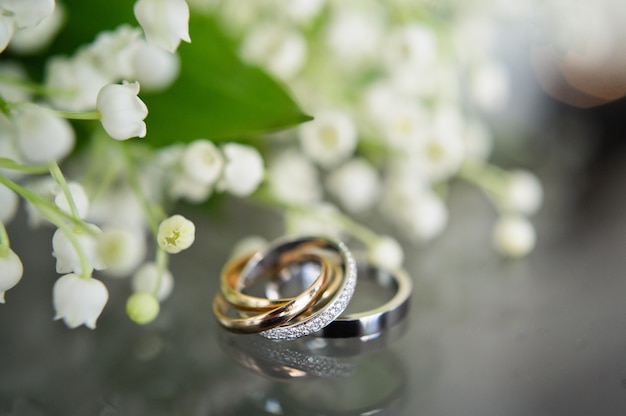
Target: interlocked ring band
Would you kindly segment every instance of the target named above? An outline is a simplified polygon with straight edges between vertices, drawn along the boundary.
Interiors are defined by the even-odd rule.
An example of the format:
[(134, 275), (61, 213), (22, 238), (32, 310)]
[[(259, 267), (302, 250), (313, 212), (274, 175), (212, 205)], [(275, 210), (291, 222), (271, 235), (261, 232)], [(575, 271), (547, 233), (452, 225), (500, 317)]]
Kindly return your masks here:
[(242, 292), (251, 282), (256, 280), (268, 270), (272, 269), (286, 253), (298, 253), (304, 250), (311, 250), (318, 249), (333, 255), (336, 263), (340, 269), (341, 279), (336, 291), (320, 299), (311, 310), (299, 315), (288, 322), (260, 332), (265, 337), (278, 340), (288, 340), (297, 338), (317, 332), (335, 320), (346, 308), (354, 292), (357, 277), (356, 262), (344, 243), (320, 237), (302, 237), (277, 240), (264, 249), (252, 256), (240, 273), (236, 290)]
[(226, 328), (234, 332), (245, 333), (256, 333), (286, 323), (311, 308), (311, 304), (316, 303), (325, 294), (329, 292), (336, 292), (338, 287), (337, 281), (341, 279), (341, 273), (334, 261), (323, 254), (317, 254), (313, 251), (305, 251), (283, 258), (277, 258), (278, 262), (266, 270), (262, 277), (266, 274), (276, 273), (278, 269), (285, 267), (290, 261), (316, 261), (320, 263), (321, 269), (318, 277), (311, 286), (295, 297), (277, 302), (270, 302), (266, 298), (268, 305), (262, 304), (262, 309), (252, 307), (240, 308), (249, 311), (259, 312), (251, 316), (245, 313), (240, 313), (241, 317), (235, 318), (228, 315), (230, 303), (229, 296), (241, 302), (248, 301), (254, 305), (257, 298), (234, 291), (231, 285), (236, 280), (241, 270), (253, 255), (251, 254), (242, 256), (231, 261), (225, 266), (222, 275), (222, 293), (218, 293), (214, 301), (214, 312), (219, 322)]
[[(379, 287), (393, 290), (394, 294), (392, 298), (380, 306), (373, 309), (357, 313), (341, 315), (314, 335), (330, 338), (366, 337), (377, 334), (393, 326), (405, 318), (408, 311), (412, 289), (412, 283), (406, 272), (400, 269), (392, 272), (364, 262), (359, 262), (358, 272), (360, 281), (373, 280)], [(266, 285), (266, 294), (268, 298), (281, 297), (280, 290), (275, 283), (271, 282)], [(356, 297), (359, 294), (357, 285)]]

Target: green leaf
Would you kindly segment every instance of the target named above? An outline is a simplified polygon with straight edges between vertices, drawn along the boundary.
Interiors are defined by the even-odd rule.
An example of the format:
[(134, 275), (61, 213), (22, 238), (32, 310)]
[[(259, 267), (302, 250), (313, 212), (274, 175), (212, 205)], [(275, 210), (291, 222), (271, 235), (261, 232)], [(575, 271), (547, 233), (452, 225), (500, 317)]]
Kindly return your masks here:
[(190, 24), (191, 44), (183, 44), (179, 49), (182, 65), (180, 77), (168, 92), (152, 95), (142, 95), (149, 109), (147, 142), (157, 146), (165, 145), (175, 141), (187, 142), (202, 137), (215, 140), (245, 138), (294, 125), (309, 120), (309, 116), (305, 115), (280, 85), (261, 70), (244, 64), (235, 56), (233, 44), (221, 33), (213, 20), (205, 16), (192, 17)]
[[(192, 15), (190, 23), (191, 44), (182, 43), (180, 47), (181, 67), (180, 76), (168, 90), (156, 93), (140, 92), (140, 97), (148, 105), (149, 113), (147, 120), (148, 134), (143, 141), (147, 144), (158, 147), (177, 142), (188, 142), (202, 137), (217, 141), (247, 139), (265, 133), (289, 127), (311, 119), (303, 113), (282, 86), (260, 69), (246, 65), (236, 56), (234, 43), (224, 35), (213, 18), (209, 16)], [(47, 55), (27, 59), (31, 72), (40, 76), (45, 59), (50, 55), (60, 53), (72, 55), (79, 46), (91, 42), (101, 30), (113, 30), (122, 24), (139, 25), (133, 17), (133, 1), (89, 0), (65, 0), (67, 23)]]

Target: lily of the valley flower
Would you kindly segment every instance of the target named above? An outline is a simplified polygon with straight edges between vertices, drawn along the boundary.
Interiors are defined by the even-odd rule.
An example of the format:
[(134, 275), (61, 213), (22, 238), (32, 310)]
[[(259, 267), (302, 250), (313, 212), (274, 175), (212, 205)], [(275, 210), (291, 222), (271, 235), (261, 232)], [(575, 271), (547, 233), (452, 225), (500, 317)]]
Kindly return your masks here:
[(117, 140), (125, 140), (134, 137), (144, 137), (146, 134), (146, 125), (144, 121), (148, 113), (147, 106), (136, 96), (139, 92), (139, 82), (132, 82), (134, 83), (111, 84), (104, 86), (100, 91), (96, 101), (96, 105), (101, 115), (101, 122), (106, 132), (113, 138)]
[(134, 274), (132, 278), (132, 288), (134, 293), (156, 293), (157, 300), (160, 301), (165, 300), (172, 292), (174, 284), (174, 280), (170, 271), (165, 269), (160, 272), (158, 266), (152, 262), (148, 262), (141, 266)]
[(5, 257), (0, 256), (0, 303), (5, 303), (5, 292), (15, 286), (21, 280), (23, 273), (23, 266), (20, 259), (13, 250), (10, 249)]
[[(91, 272), (91, 270), (83, 271), (79, 256), (74, 247), (63, 230), (59, 229), (54, 233), (52, 241), (53, 255), (57, 259), (56, 266), (57, 273), (67, 273), (72, 272), (76, 273)], [(91, 268), (97, 270), (102, 270), (107, 267), (99, 252), (97, 244), (97, 238), (86, 232), (74, 233), (74, 237), (78, 242)], [(101, 234), (101, 230), (93, 224), (89, 227), (98, 234)]]
[(534, 248), (536, 240), (536, 233), (532, 224), (525, 218), (521, 216), (502, 217), (495, 225), (493, 231), (493, 245), (497, 251), (506, 256), (514, 258), (520, 258), (526, 256)]
[(117, 277), (126, 275), (137, 267), (143, 259), (146, 249), (143, 233), (134, 233), (126, 229), (118, 228), (107, 228), (99, 237), (97, 243), (98, 252), (104, 262), (107, 266), (107, 273)]
[(357, 140), (357, 133), (356, 128), (352, 120), (348, 115), (341, 112), (333, 111), (329, 111), (316, 114), (314, 120), (301, 126), (299, 131), (300, 141), (302, 147), (304, 151), (310, 158), (321, 166), (328, 168), (334, 166), (350, 157), (356, 148)]
[(235, 143), (229, 143), (223, 146), (223, 152), (226, 158), (226, 163), (220, 185), (221, 188), (237, 196), (243, 197), (249, 195), (255, 191), (263, 180), (264, 172), (263, 160), (260, 154), (255, 148)]
[[(89, 210), (89, 199), (86, 192), (83, 187), (83, 186), (76, 182), (68, 182), (68, 187), (71, 198), (76, 206), (78, 215), (81, 219), (85, 218)], [(67, 213), (71, 214), (71, 206), (64, 192), (59, 189), (55, 197), (55, 204), (62, 210)]]
[(68, 328), (75, 328), (83, 324), (90, 329), (95, 329), (97, 320), (108, 300), (108, 291), (105, 285), (101, 281), (91, 278), (88, 279), (82, 278), (75, 274), (66, 274), (57, 280), (53, 287), (53, 304), (56, 312), (54, 320), (63, 319)]
[(0, 222), (4, 223), (8, 223), (15, 215), (17, 211), (19, 203), (19, 199), (17, 195), (11, 190), (3, 185), (0, 185)]
[(388, 236), (381, 236), (369, 249), (368, 254), (368, 258), (371, 263), (392, 271), (402, 266), (404, 255), (403, 249), (396, 239)]
[(181, 40), (187, 42), (191, 42), (189, 35), (189, 8), (187, 4), (184, 0), (138, 0), (134, 6), (134, 14), (144, 31), (146, 37), (149, 42), (169, 52), (175, 52), (179, 45)]
[(158, 229), (157, 240), (160, 247), (169, 253), (174, 254), (186, 249), (191, 246), (195, 239), (195, 224), (181, 215), (174, 215), (161, 222)]
[(32, 104), (22, 104), (12, 112), (12, 118), (17, 134), (17, 143), (21, 153), (27, 161), (34, 163), (46, 163), (50, 161), (60, 161), (72, 151), (75, 141), (75, 133), (68, 121), (59, 117), (48, 109)]
[(52, 14), (55, 4), (55, 0), (4, 0), (0, 5), (0, 53), (4, 50), (10, 41), (15, 31), (26, 29), (36, 26), (42, 20)]
[(222, 172), (225, 162), (224, 157), (218, 148), (210, 141), (206, 139), (197, 139), (189, 144), (185, 149), (181, 160), (182, 168), (184, 173), (196, 182), (210, 185), (214, 184), (219, 178)]

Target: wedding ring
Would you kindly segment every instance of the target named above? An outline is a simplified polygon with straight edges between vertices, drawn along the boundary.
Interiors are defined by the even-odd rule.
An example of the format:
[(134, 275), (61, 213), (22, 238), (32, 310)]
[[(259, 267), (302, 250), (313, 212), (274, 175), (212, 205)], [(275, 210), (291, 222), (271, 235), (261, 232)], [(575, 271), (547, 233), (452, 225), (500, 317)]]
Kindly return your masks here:
[[(404, 270), (389, 271), (364, 262), (359, 264), (359, 282), (363, 283), (368, 280), (373, 281), (381, 288), (390, 289), (394, 292), (392, 298), (380, 306), (363, 312), (340, 315), (314, 335), (329, 338), (371, 337), (395, 325), (406, 317), (409, 307), (412, 288), (412, 282)], [(266, 289), (266, 296), (271, 297), (280, 296), (280, 289), (274, 284), (267, 284)], [(359, 291), (357, 286), (356, 296), (359, 296)]]
[[(320, 237), (302, 237), (277, 240), (264, 249), (254, 254), (248, 261), (240, 272), (235, 290), (240, 292), (267, 273), (267, 269), (272, 271), (285, 255), (289, 256), (293, 253), (301, 253), (308, 250), (322, 250), (335, 258), (335, 263), (339, 268), (337, 273), (340, 277), (336, 291), (321, 296), (318, 302), (315, 302), (311, 309), (290, 319), (288, 322), (276, 325), (272, 320), (271, 325), (263, 325), (271, 328), (261, 331), (260, 334), (270, 339), (281, 340), (290, 340), (317, 332), (335, 320), (346, 308), (354, 292), (357, 277), (356, 262), (344, 243)], [(218, 295), (218, 307), (223, 298)], [(278, 304), (284, 300), (277, 300)]]
[[(320, 273), (311, 286), (295, 297), (277, 302), (270, 301), (268, 305), (262, 304), (263, 310), (255, 310), (251, 307), (245, 308), (249, 311), (259, 312), (251, 316), (239, 308), (240, 317), (233, 317), (228, 315), (228, 309), (232, 305), (226, 293), (239, 302), (247, 301), (253, 303), (259, 299), (233, 290), (230, 284), (236, 279), (253, 254), (245, 255), (229, 262), (224, 268), (222, 275), (222, 283), (223, 293), (218, 293), (214, 301), (213, 308), (216, 316), (221, 325), (233, 332), (244, 333), (256, 333), (286, 323), (311, 308), (328, 290), (336, 292), (338, 286), (336, 282), (342, 279), (342, 271), (337, 267), (336, 262), (324, 253), (316, 254), (314, 250), (302, 250), (287, 256), (275, 257), (276, 263), (271, 264), (259, 277), (275, 273), (290, 262), (299, 261), (318, 261), (321, 265)], [(252, 284), (253, 280), (248, 280), (247, 284)]]

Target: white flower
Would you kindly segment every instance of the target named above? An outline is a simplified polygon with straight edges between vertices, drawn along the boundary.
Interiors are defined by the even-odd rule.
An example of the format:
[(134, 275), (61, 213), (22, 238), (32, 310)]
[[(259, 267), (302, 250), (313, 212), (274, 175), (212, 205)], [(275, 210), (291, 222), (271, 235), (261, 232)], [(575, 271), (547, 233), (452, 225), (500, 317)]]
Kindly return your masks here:
[(145, 33), (147, 41), (169, 52), (175, 52), (179, 45), (181, 40), (187, 42), (191, 42), (189, 35), (189, 8), (187, 4), (184, 0), (138, 0), (134, 6), (134, 13), (137, 20), (140, 24)]
[(0, 53), (4, 50), (10, 41), (15, 32), (31, 28), (37, 25), (44, 19), (52, 14), (55, 6), (55, 0), (3, 0), (0, 4)]
[(37, 25), (18, 31), (14, 34), (9, 46), (10, 50), (23, 54), (33, 54), (41, 51), (49, 45), (63, 24), (65, 17), (65, 9), (62, 4), (56, 2), (53, 13), (41, 20)]
[(213, 184), (203, 182), (199, 182), (189, 176), (182, 174), (176, 174), (171, 180), (167, 189), (168, 196), (174, 200), (182, 198), (192, 203), (199, 203), (207, 200), (212, 193), (213, 189)]
[(347, 11), (343, 10), (333, 14), (325, 30), (325, 40), (333, 54), (337, 57), (340, 64), (355, 65), (362, 63), (375, 57), (379, 50), (382, 31), (382, 27), (379, 10), (375, 10), (372, 12), (364, 11)]
[(45, 86), (51, 90), (60, 92), (57, 94), (53, 94), (50, 98), (51, 103), (58, 109), (77, 112), (84, 111), (90, 111), (96, 108), (96, 102), (98, 94), (103, 86), (113, 81), (95, 66), (93, 60), (86, 53), (79, 53), (75, 58), (60, 57), (53, 57), (46, 62)]
[(275, 197), (284, 202), (300, 204), (308, 204), (320, 200), (322, 193), (317, 170), (310, 160), (301, 153), (293, 150), (287, 150), (278, 155), (272, 162), (269, 168), (269, 178), (271, 190)]
[(135, 79), (134, 57), (140, 45), (143, 41), (141, 37), (141, 31), (126, 24), (120, 26), (113, 31), (101, 31), (93, 42), (80, 52), (80, 57), (86, 59), (90, 59), (93, 63), (108, 79), (116, 81), (122, 79)]
[(92, 201), (88, 215), (88, 221), (95, 223), (106, 224), (110, 227), (115, 227), (130, 230), (135, 233), (142, 233), (146, 224), (145, 213), (140, 201), (137, 196), (129, 186), (124, 185), (114, 189), (112, 189)]
[(395, 29), (387, 41), (383, 46), (383, 51), (388, 68), (393, 71), (399, 68), (406, 67), (414, 69), (416, 78), (419, 76), (419, 70), (433, 65), (437, 58), (437, 54), (438, 48), (436, 36), (432, 30), (425, 25), (412, 24)]
[(301, 23), (307, 23), (314, 19), (319, 14), (325, 3), (325, 0), (292, 0), (284, 4), (285, 11), (289, 17)]
[(235, 143), (227, 143), (221, 148), (226, 158), (226, 165), (225, 165), (222, 178), (219, 184), (220, 188), (240, 197), (244, 197), (254, 193), (262, 181), (264, 176), (264, 167), (263, 160), (259, 152), (255, 148)]
[(510, 217), (502, 217), (495, 225), (493, 231), (493, 244), (495, 249), (502, 254), (509, 257), (518, 258), (523, 257), (532, 251), (535, 245), (536, 235), (533, 225), (525, 218), (520, 216), (514, 216)]
[(6, 16), (0, 13), (0, 52), (4, 51), (10, 42), (15, 30), (14, 20), (10, 16)]
[[(52, 204), (58, 190), (58, 185), (54, 179), (50, 176), (45, 176), (27, 180), (25, 186), (26, 188), (35, 194)], [(49, 224), (42, 215), (38, 207), (26, 200), (26, 204), (25, 204), (29, 227), (36, 227), (45, 224)]]
[[(76, 182), (68, 182), (67, 186), (68, 186), (71, 197), (77, 209), (79, 218), (84, 219), (88, 213), (89, 207), (89, 199), (82, 185)], [(69, 214), (71, 214), (70, 204), (66, 197), (65, 193), (59, 187), (56, 193), (54, 202), (60, 209)]]
[(136, 96), (139, 92), (139, 82), (134, 83), (114, 84), (110, 84), (103, 87), (100, 91), (97, 98), (96, 105), (101, 114), (101, 123), (108, 134), (113, 138), (119, 140), (124, 140), (134, 137), (144, 137), (146, 134), (146, 125), (144, 121), (148, 113), (147, 106)]
[(57, 116), (48, 109), (30, 103), (21, 105), (13, 110), (12, 117), (17, 133), (17, 143), (20, 151), (26, 160), (33, 163), (44, 163), (61, 160), (71, 152), (75, 143), (75, 133), (68, 121)]
[(354, 213), (362, 212), (372, 207), (377, 200), (381, 187), (379, 175), (373, 166), (368, 162), (361, 158), (355, 158), (350, 160), (334, 171), (326, 178), (326, 186), (332, 195), (340, 201), (347, 211)]
[(16, 193), (11, 190), (4, 185), (0, 184), (0, 222), (1, 222), (6, 224), (12, 220), (16, 213), (19, 205), (19, 198)]
[(489, 156), (493, 146), (493, 139), (487, 126), (478, 119), (470, 119), (467, 123), (463, 134), (465, 153), (465, 157), (468, 159), (478, 161), (485, 161)]
[(28, 74), (21, 63), (14, 61), (5, 61), (0, 63), (0, 75), (5, 76), (9, 79), (13, 79), (19, 82), (14, 83), (8, 82), (0, 83), (0, 93), (3, 99), (8, 102), (18, 102), (29, 101), (32, 95), (19, 81), (26, 83), (28, 83)]
[(3, 0), (0, 6), (1, 14), (11, 16), (14, 21), (17, 28), (20, 29), (24, 29), (36, 26), (38, 24), (44, 19), (53, 13), (55, 6), (55, 0)]
[(191, 246), (195, 239), (195, 224), (181, 215), (174, 215), (161, 222), (158, 229), (157, 240), (160, 247), (169, 253), (174, 254), (186, 249)]
[(434, 125), (430, 131), (426, 133), (417, 143), (417, 158), (416, 162), (420, 170), (427, 176), (430, 181), (437, 181), (446, 179), (453, 175), (459, 168), (464, 158), (464, 151), (462, 133), (462, 121), (456, 109), (447, 108), (437, 111)]
[(470, 90), (472, 97), (478, 106), (483, 110), (489, 112), (493, 112), (501, 109), (506, 104), (509, 94), (509, 79), (507, 70), (504, 66), (496, 62), (486, 62), (474, 70), (471, 76), (470, 85)]
[(152, 262), (144, 263), (132, 276), (132, 288), (134, 293), (149, 293), (154, 294), (157, 290), (157, 284), (158, 286), (157, 300), (162, 301), (169, 297), (173, 289), (174, 283), (173, 277), (170, 271), (166, 269), (163, 270), (159, 279), (159, 270), (156, 264)]
[(268, 242), (264, 237), (253, 235), (244, 238), (238, 241), (235, 245), (231, 251), (231, 257), (236, 257), (245, 254), (258, 251), (267, 246)]
[(90, 329), (95, 329), (97, 320), (108, 300), (108, 291), (105, 285), (100, 281), (92, 278), (84, 279), (75, 274), (66, 274), (58, 279), (53, 286), (53, 304), (56, 312), (54, 320), (63, 319), (68, 328), (75, 328), (83, 324)]
[(132, 232), (126, 229), (112, 228), (108, 228), (103, 230), (97, 241), (97, 246), (99, 254), (107, 266), (107, 273), (116, 276), (125, 276), (137, 267), (143, 259), (146, 251), (146, 246), (143, 233)]
[(180, 71), (180, 61), (178, 55), (159, 48), (144, 41), (140, 41), (135, 51), (132, 63), (134, 68), (134, 77), (139, 82), (145, 91), (160, 91), (168, 87), (174, 82)]
[[(53, 255), (57, 260), (56, 265), (56, 271), (59, 273), (67, 273), (72, 272), (81, 274), (83, 271), (78, 254), (65, 233), (59, 228), (54, 234), (52, 239)], [(101, 231), (97, 226), (89, 224), (89, 228), (97, 235), (93, 237), (90, 233), (74, 231), (73, 235), (82, 249), (87, 259), (90, 268), (97, 270), (102, 270), (106, 268), (106, 264), (99, 253), (97, 242)]]
[(218, 148), (210, 141), (206, 139), (197, 139), (187, 145), (182, 156), (181, 161), (183, 172), (197, 183), (209, 185), (215, 184), (222, 174), (225, 163), (224, 157)]
[(290, 31), (274, 24), (275, 25), (255, 25), (244, 40), (241, 50), (242, 58), (248, 62), (262, 66), (272, 74), (281, 79), (286, 80), (293, 78), (301, 69), (306, 59), (307, 51), (306, 42), (300, 33), (295, 31)]
[(528, 215), (535, 214), (541, 206), (543, 199), (543, 189), (541, 184), (536, 176), (530, 172), (522, 170), (518, 170), (510, 173), (507, 181), (507, 185), (503, 196), (505, 207), (521, 214)]
[[(386, 108), (373, 109), (378, 112), (378, 114), (381, 119), (380, 123), (382, 128), (384, 137), (392, 147), (403, 150), (408, 150), (415, 147), (421, 136), (427, 128), (429, 118), (425, 110), (415, 103), (410, 103), (403, 99), (397, 103), (389, 102), (390, 106)], [(394, 97), (389, 97), (390, 102)]]
[(337, 111), (326, 111), (315, 115), (315, 119), (302, 125), (299, 129), (299, 135), (300, 143), (305, 154), (322, 167), (330, 168), (347, 159), (351, 156), (356, 148), (357, 142), (357, 130), (352, 120), (347, 114)]
[(396, 239), (388, 236), (382, 236), (368, 249), (368, 258), (371, 263), (378, 266), (391, 271), (395, 270), (401, 267), (404, 260), (404, 253), (402, 248)]
[(389, 175), (386, 179), (385, 193), (382, 198), (381, 208), (386, 217), (408, 237), (420, 241), (429, 241), (441, 233), (447, 224), (448, 212), (444, 202), (425, 185), (416, 180), (409, 167), (406, 173), (399, 172)]
[(0, 303), (5, 303), (5, 292), (15, 286), (21, 280), (23, 273), (23, 266), (20, 259), (13, 250), (9, 249), (7, 255), (4, 257), (0, 256)]

